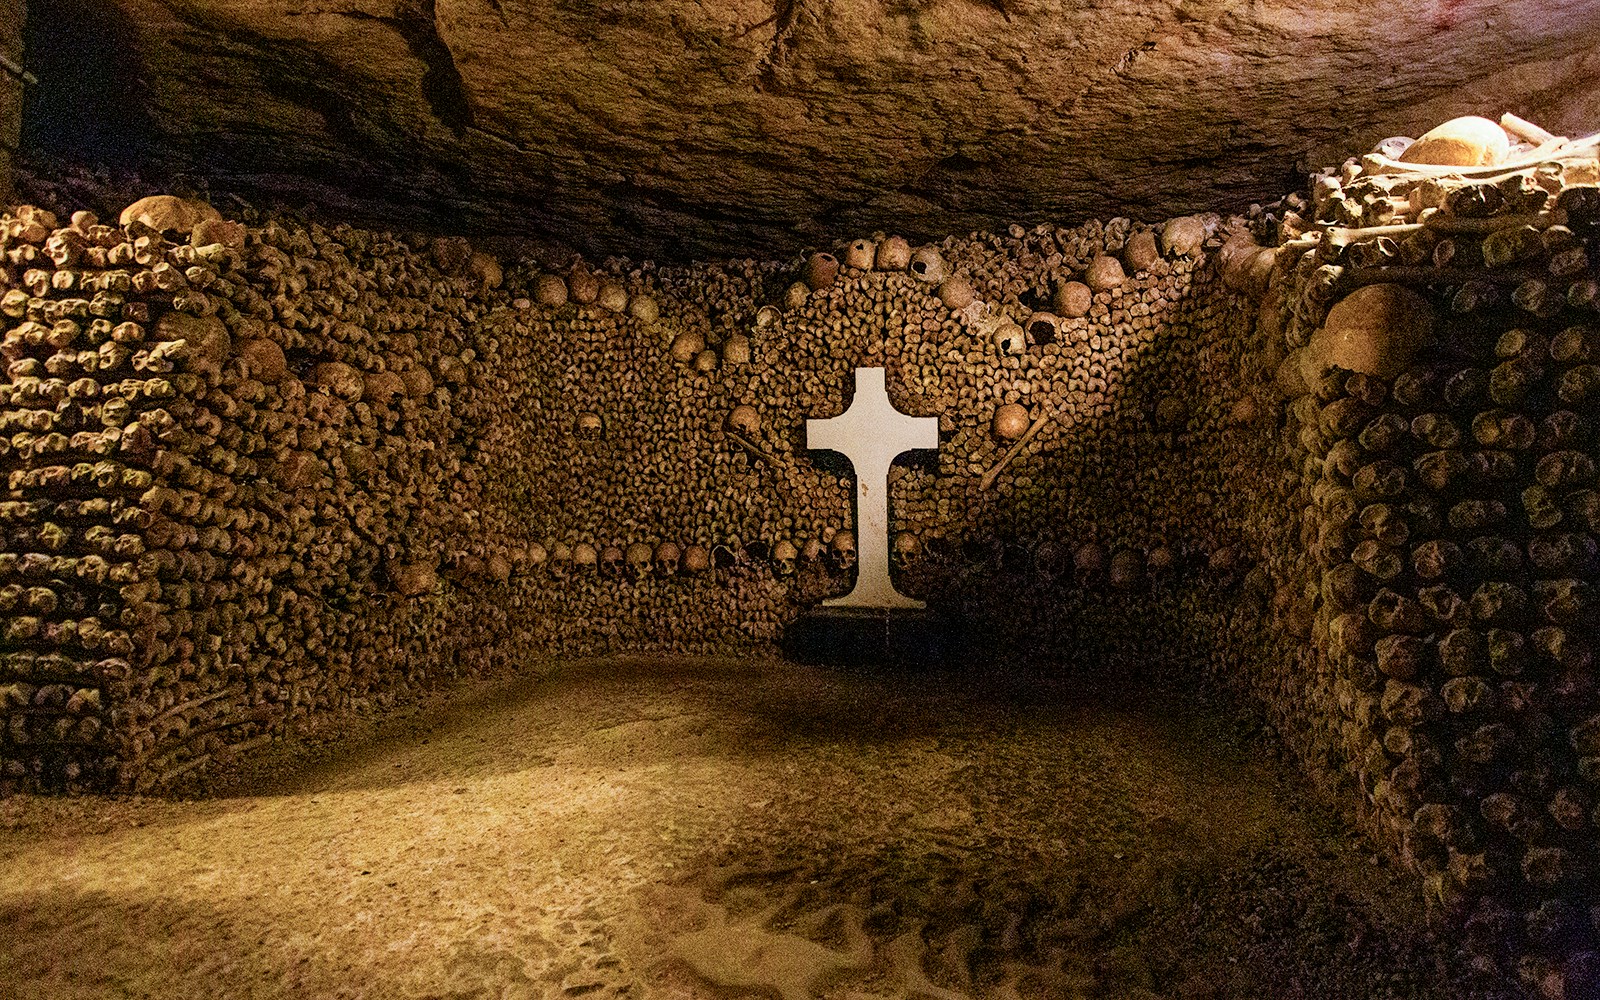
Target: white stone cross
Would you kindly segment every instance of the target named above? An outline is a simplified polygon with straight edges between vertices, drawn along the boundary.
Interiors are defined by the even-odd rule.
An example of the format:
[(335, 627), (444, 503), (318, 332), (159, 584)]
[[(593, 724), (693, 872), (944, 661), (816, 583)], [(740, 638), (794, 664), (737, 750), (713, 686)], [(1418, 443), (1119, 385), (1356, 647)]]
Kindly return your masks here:
[(914, 418), (897, 411), (887, 397), (884, 367), (855, 369), (855, 396), (846, 412), (834, 418), (807, 420), (807, 449), (838, 451), (852, 463), (857, 483), (856, 540), (858, 555), (858, 575), (854, 588), (842, 597), (825, 600), (827, 606), (922, 608), (925, 603), (905, 597), (896, 591), (889, 577), (888, 472), (895, 458), (908, 450), (938, 449), (938, 419), (934, 417)]

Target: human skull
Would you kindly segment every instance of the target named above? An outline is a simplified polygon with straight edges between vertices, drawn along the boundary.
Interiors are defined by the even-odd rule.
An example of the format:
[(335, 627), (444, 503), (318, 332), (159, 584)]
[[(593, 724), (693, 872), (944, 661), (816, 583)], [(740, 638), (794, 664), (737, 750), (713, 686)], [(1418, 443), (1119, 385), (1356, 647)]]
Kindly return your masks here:
[(599, 306), (613, 312), (622, 312), (627, 308), (628, 298), (625, 288), (620, 284), (614, 281), (605, 281), (598, 287), (597, 302)]
[(836, 279), (840, 269), (839, 261), (831, 254), (824, 252), (819, 252), (811, 255), (807, 260), (802, 272), (802, 278), (811, 290), (815, 291), (830, 287)]
[(568, 300), (568, 291), (566, 283), (559, 275), (551, 274), (542, 274), (536, 280), (534, 292), (534, 299), (539, 305), (554, 307), (565, 305)]
[(926, 565), (937, 567), (947, 567), (952, 563), (956, 551), (954, 545), (946, 538), (936, 530), (922, 537), (920, 559)]
[(1167, 582), (1175, 572), (1177, 559), (1176, 554), (1171, 548), (1164, 544), (1160, 544), (1149, 552), (1146, 559), (1146, 574), (1153, 583)]
[(549, 555), (545, 546), (537, 542), (533, 542), (528, 545), (525, 551), (525, 559), (526, 565), (529, 569), (536, 570), (546, 565)]
[(1030, 422), (1027, 408), (1018, 403), (1009, 403), (998, 407), (992, 419), (992, 431), (995, 437), (1002, 441), (1017, 441), (1027, 432)]
[(1089, 587), (1097, 586), (1104, 582), (1107, 569), (1108, 559), (1104, 547), (1091, 541), (1079, 547), (1074, 556), (1074, 569), (1077, 582), (1080, 586)]
[(1121, 590), (1130, 590), (1138, 588), (1143, 581), (1144, 573), (1144, 560), (1143, 553), (1134, 549), (1122, 549), (1115, 553), (1111, 560), (1109, 570), (1109, 582), (1112, 587)]
[(811, 538), (800, 548), (800, 559), (807, 564), (814, 564), (821, 558), (825, 551), (823, 543), (817, 538)]
[(781, 318), (783, 312), (774, 305), (765, 305), (758, 310), (755, 317), (754, 325), (757, 330), (765, 330), (776, 326)]
[(598, 554), (594, 546), (581, 542), (572, 547), (572, 564), (578, 571), (587, 571), (595, 569), (598, 564)]
[(653, 549), (647, 544), (640, 542), (635, 542), (628, 546), (625, 556), (627, 573), (633, 579), (638, 580), (650, 574), (652, 569)]
[(859, 239), (852, 242), (846, 251), (844, 263), (847, 267), (862, 270), (872, 270), (876, 253), (876, 245), (873, 241), (865, 239)]
[(775, 573), (780, 576), (787, 576), (793, 574), (798, 553), (794, 545), (787, 538), (777, 542), (773, 547), (772, 556)]
[(575, 432), (578, 437), (585, 439), (596, 439), (602, 436), (604, 425), (603, 420), (599, 414), (592, 412), (579, 413), (575, 421)]
[(1061, 545), (1049, 540), (1044, 540), (1033, 551), (1033, 560), (1036, 573), (1047, 582), (1053, 581), (1061, 576), (1068, 566), (1069, 561), (1067, 552)]
[(943, 305), (953, 310), (962, 310), (970, 306), (976, 297), (976, 292), (969, 280), (961, 275), (948, 277), (938, 286), (937, 293)]
[(1209, 556), (1208, 567), (1218, 581), (1229, 586), (1238, 581), (1244, 570), (1243, 560), (1238, 550), (1231, 546), (1224, 546), (1214, 550)]
[(594, 304), (598, 298), (601, 286), (599, 277), (580, 264), (574, 266), (567, 279), (567, 283), (571, 300), (579, 304)]
[(682, 561), (682, 552), (679, 546), (672, 542), (662, 542), (655, 550), (653, 557), (653, 568), (657, 575), (664, 578), (672, 577), (677, 575)]
[(1202, 251), (1205, 241), (1211, 234), (1212, 225), (1204, 218), (1199, 216), (1187, 216), (1170, 219), (1164, 224), (1160, 239), (1161, 247), (1164, 253), (1189, 258), (1195, 257)]
[(901, 571), (912, 569), (921, 562), (922, 548), (919, 538), (912, 532), (900, 532), (894, 536), (891, 554), (892, 564)]
[(728, 428), (747, 437), (753, 437), (759, 433), (761, 424), (760, 415), (754, 407), (747, 405), (738, 405), (730, 412), (728, 418)]
[(571, 547), (564, 542), (556, 542), (551, 548), (551, 573), (559, 579), (564, 579), (571, 574), (574, 562), (574, 556)]
[(485, 561), (485, 571), (489, 578), (497, 583), (506, 583), (511, 576), (512, 568), (511, 562), (504, 554), (496, 553), (489, 556)]
[(445, 560), (446, 573), (450, 578), (460, 581), (464, 581), (479, 574), (482, 569), (482, 563), (477, 557), (463, 550), (457, 550), (449, 553)]
[(891, 236), (880, 242), (876, 247), (875, 260), (876, 269), (880, 271), (905, 271), (910, 263), (911, 249), (908, 242), (903, 237)]
[[(316, 365), (312, 372), (312, 384), (347, 402), (359, 401), (365, 390), (365, 383), (359, 370), (341, 362), (324, 362)], [(168, 314), (176, 316), (181, 314)]]
[(1071, 319), (1081, 318), (1088, 315), (1093, 305), (1093, 291), (1085, 284), (1078, 281), (1068, 281), (1057, 288), (1051, 301), (1056, 314)]
[(731, 336), (723, 343), (722, 348), (721, 360), (724, 365), (741, 365), (748, 364), (751, 359), (751, 348), (749, 338), (743, 335), (736, 334)]
[(629, 315), (638, 320), (645, 323), (655, 323), (659, 317), (659, 305), (653, 297), (646, 295), (639, 295), (632, 298), (628, 304)]
[(709, 550), (700, 545), (691, 545), (683, 551), (683, 568), (685, 572), (694, 575), (704, 574), (711, 568), (711, 558)]
[(707, 348), (696, 355), (693, 361), (693, 367), (696, 372), (703, 373), (710, 373), (718, 368), (720, 361), (717, 351), (713, 349)]
[(995, 346), (1001, 354), (1011, 356), (1019, 356), (1025, 354), (1027, 349), (1026, 335), (1021, 327), (1011, 321), (1003, 321), (996, 326), (992, 335)]
[(678, 334), (674, 339), (670, 348), (672, 358), (681, 365), (690, 363), (702, 352), (707, 348), (703, 334), (693, 331), (685, 331)]
[(943, 281), (946, 275), (945, 263), (939, 251), (934, 246), (925, 246), (913, 252), (908, 269), (914, 278), (926, 283), (936, 285)]
[(836, 566), (842, 571), (848, 571), (854, 567), (857, 559), (857, 550), (855, 537), (853, 531), (847, 530), (840, 530), (834, 535), (831, 545), (832, 556)]
[(1104, 291), (1121, 285), (1125, 279), (1125, 273), (1122, 264), (1117, 258), (1106, 255), (1098, 255), (1091, 261), (1085, 272), (1084, 281), (1092, 291)]
[(625, 568), (624, 553), (620, 547), (613, 545), (605, 547), (598, 555), (598, 566), (602, 575), (611, 578), (622, 577)]
[(1026, 331), (1029, 338), (1034, 344), (1042, 346), (1054, 343), (1059, 339), (1062, 321), (1058, 316), (1050, 312), (1040, 311), (1032, 314), (1026, 324)]

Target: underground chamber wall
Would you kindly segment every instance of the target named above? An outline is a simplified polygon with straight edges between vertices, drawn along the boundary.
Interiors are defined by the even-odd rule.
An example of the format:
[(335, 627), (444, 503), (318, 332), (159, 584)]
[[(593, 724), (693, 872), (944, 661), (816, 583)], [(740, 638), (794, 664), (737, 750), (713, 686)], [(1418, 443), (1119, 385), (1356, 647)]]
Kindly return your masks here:
[[(12, 788), (159, 789), (286, 733), (401, 703), (454, 679), (528, 669), (537, 655), (646, 650), (712, 652), (765, 647), (803, 610), (847, 587), (850, 477), (806, 452), (803, 421), (841, 413), (855, 367), (882, 366), (897, 410), (940, 420), (938, 459), (895, 468), (890, 485), (900, 587), (969, 622), (986, 657), (1059, 666), (1076, 658), (1128, 673), (1158, 661), (1176, 676), (1212, 678), (1259, 706), (1314, 779), (1345, 799), (1487, 957), (1522, 967), (1531, 980), (1583, 983), (1594, 961), (1585, 877), (1593, 864), (1589, 582), (1594, 572), (1592, 419), (1593, 147), (1524, 166), (1434, 175), (1369, 158), (1247, 217), (1037, 226), (916, 246), (882, 234), (785, 261), (670, 266), (616, 261), (559, 271), (494, 258), (461, 239), (405, 236), (266, 215), (235, 223), (198, 204), (159, 197), (103, 224), (61, 178), (28, 178), (35, 203), (5, 216), (6, 522), (3, 780)], [(1012, 444), (1041, 417), (1040, 432), (1007, 463)]]
[[(172, 687), (111, 756), (74, 758), (73, 769), (113, 766), (95, 781), (137, 782), (232, 743), (258, 739), (290, 719), (387, 699), (444, 676), (504, 668), (505, 651), (712, 650), (773, 641), (801, 609), (842, 588), (851, 559), (848, 469), (815, 462), (803, 447), (803, 419), (842, 412), (854, 367), (884, 365), (896, 407), (941, 420), (938, 463), (895, 467), (890, 477), (901, 588), (976, 622), (995, 621), (996, 653), (1017, 657), (1098, 632), (1110, 657), (1140, 658), (1134, 622), (1178, 611), (1175, 580), (1238, 577), (1237, 508), (1224, 487), (1249, 432), (1226, 372), (1241, 363), (1242, 341), (1218, 333), (1235, 298), (1205, 265), (1203, 222), (1172, 226), (1170, 260), (1147, 231), (1127, 276), (1116, 260), (1133, 227), (1125, 221), (947, 242), (937, 252), (961, 279), (919, 281), (890, 252), (804, 285), (779, 264), (509, 273), (459, 240), (416, 241), (347, 229), (202, 221), (199, 249), (78, 219), (80, 228), (44, 238), (65, 261), (16, 289), (19, 404), (32, 409), (15, 473), (19, 523), (41, 515), (60, 545), (18, 600), (49, 680), (61, 645), (87, 666), (92, 647), (52, 623), (74, 614), (123, 661), (137, 645), (143, 695)], [(1017, 432), (994, 426), (997, 414), (1028, 405), (1055, 423), (985, 488)], [(1023, 297), (1062, 304), (1016, 314), (1061, 334), (1042, 345), (979, 295), (1017, 310)], [(65, 616), (44, 592), (63, 575), (91, 586)], [(1102, 288), (1051, 287), (1071, 256)], [(1147, 612), (1113, 595), (1144, 593)], [(94, 284), (58, 289), (70, 272)], [(1194, 370), (1212, 381), (1196, 394)]]

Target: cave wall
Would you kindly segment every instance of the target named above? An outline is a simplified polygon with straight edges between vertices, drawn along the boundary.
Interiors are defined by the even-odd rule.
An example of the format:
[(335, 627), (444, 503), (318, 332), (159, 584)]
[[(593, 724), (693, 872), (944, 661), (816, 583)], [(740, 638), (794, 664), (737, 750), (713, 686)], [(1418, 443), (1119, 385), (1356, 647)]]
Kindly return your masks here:
[[(8, 202), (12, 195), (13, 160), (20, 144), (23, 103), (23, 80), (15, 73), (0, 71), (0, 199)], [(0, 54), (17, 67), (24, 66), (22, 38), (24, 11), (24, 0), (0, 0)]]
[(29, 26), (40, 79), (28, 121), (30, 148), (93, 162), (119, 162), (208, 178), (217, 189), (326, 205), (332, 219), (536, 238), (598, 257), (611, 252), (658, 260), (780, 255), (882, 228), (922, 240), (1009, 224), (1126, 215), (1147, 221), (1275, 199), (1310, 167), (1465, 112), (1512, 110), (1574, 135), (1592, 123), (1560, 95), (1594, 92), (1587, 56), (1600, 25), (1600, 8), (1545, 0), (1440, 0), (1382, 11), (1361, 0), (1161, 0), (792, 0), (786, 3), (583, 0), (59, 0)]

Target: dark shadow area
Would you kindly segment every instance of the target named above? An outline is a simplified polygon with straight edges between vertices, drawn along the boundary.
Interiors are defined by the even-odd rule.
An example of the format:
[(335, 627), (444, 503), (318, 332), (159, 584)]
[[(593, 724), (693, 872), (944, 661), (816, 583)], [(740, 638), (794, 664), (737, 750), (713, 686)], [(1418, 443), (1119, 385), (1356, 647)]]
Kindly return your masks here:
[[(1062, 677), (965, 658), (912, 670), (864, 662), (845, 669), (780, 661), (637, 655), (548, 664), (549, 675), (481, 685), (424, 709), (388, 718), (361, 734), (333, 742), (289, 742), (254, 756), (248, 766), (187, 791), (222, 798), (305, 794), (337, 783), (341, 789), (372, 789), (485, 778), (562, 765), (561, 748), (581, 747), (592, 734), (630, 726), (649, 731), (665, 720), (700, 719), (693, 751), (698, 758), (749, 762), (760, 766), (804, 746), (863, 753), (916, 739), (1003, 737), (1021, 720), (1069, 739), (1076, 726), (1139, 717), (1165, 731), (1202, 732), (1210, 746), (1235, 740), (1233, 717), (1190, 690), (1177, 694), (1096, 675)], [(670, 739), (640, 741), (616, 765), (672, 761), (676, 752)]]
[(900, 671), (914, 671), (951, 666), (962, 646), (960, 623), (952, 617), (932, 611), (838, 607), (822, 607), (801, 616), (786, 628), (781, 645), (785, 656), (799, 663), (865, 670), (884, 668)]
[[(664, 938), (697, 943), (693, 935), (672, 932), (672, 921), (688, 916), (711, 925), (726, 941), (778, 949), (786, 937), (826, 941), (835, 955), (845, 953), (853, 930), (872, 943), (874, 980), (923, 988), (912, 997), (1103, 997), (1198, 1000), (1512, 1000), (1510, 988), (1478, 982), (1450, 957), (1447, 942), (1397, 927), (1381, 905), (1339, 881), (1334, 865), (1301, 859), (1281, 843), (1216, 853), (1179, 844), (1181, 830), (1155, 834), (1155, 850), (1141, 856), (1087, 854), (1072, 859), (1004, 847), (971, 853), (931, 849), (914, 835), (896, 843), (864, 845), (850, 841), (721, 852), (696, 865), (686, 882), (654, 893)], [(669, 989), (692, 984), (697, 970), (691, 964), (663, 977)]]
[(125, 169), (134, 168), (151, 155), (155, 137), (146, 102), (136, 45), (132, 44), (134, 30), (115, 5), (91, 0), (62, 0), (47, 5), (33, 4), (25, 24), (24, 45), (29, 66), (40, 82), (25, 91), (21, 147), (55, 157)]

